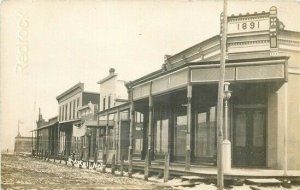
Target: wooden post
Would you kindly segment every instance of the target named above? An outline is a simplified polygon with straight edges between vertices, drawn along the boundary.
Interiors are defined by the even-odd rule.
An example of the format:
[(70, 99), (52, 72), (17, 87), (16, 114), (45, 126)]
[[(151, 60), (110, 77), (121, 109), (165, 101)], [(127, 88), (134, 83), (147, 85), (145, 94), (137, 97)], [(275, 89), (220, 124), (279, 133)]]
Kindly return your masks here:
[(106, 118), (106, 126), (104, 146), (105, 144), (104, 148), (103, 159), (103, 166), (102, 171), (103, 173), (106, 172), (107, 159), (108, 155), (107, 156), (108, 152), (108, 138), (109, 122), (109, 115), (107, 111)]
[(224, 187), (223, 165), (223, 159), (222, 155), (223, 151), (222, 145), (223, 147), (223, 107), (224, 85), (225, 72), (226, 52), (226, 47), (227, 41), (226, 43), (227, 33), (227, 0), (224, 0), (223, 7), (223, 13), (221, 16), (221, 32), (222, 36), (221, 43), (221, 52), (220, 69), (219, 73), (218, 94), (217, 115), (217, 146), (217, 169), (218, 167), (217, 176), (217, 183), (218, 189), (223, 189)]
[(56, 154), (57, 151), (55, 149), (54, 154), (54, 158), (53, 156), (54, 160), (53, 162), (55, 163), (56, 161), (57, 152)]
[(123, 176), (124, 176), (124, 157), (125, 156), (121, 155), (121, 160), (120, 171), (120, 175)]
[(149, 173), (149, 158), (148, 149), (146, 155), (145, 159), (145, 163), (144, 176), (144, 180), (147, 181), (148, 181)]
[(47, 154), (48, 158), (47, 160), (49, 163), (50, 159), (50, 153), (49, 150)]
[(130, 94), (131, 92), (130, 101), (131, 99), (130, 112), (130, 128), (129, 141), (130, 139), (129, 146), (129, 154), (128, 158), (129, 162), (128, 171), (128, 177), (132, 177), (132, 168), (133, 146), (133, 131), (135, 120), (135, 110), (133, 98), (133, 92), (131, 88)]
[(88, 135), (87, 133), (88, 143), (88, 149), (87, 164), (87, 169), (89, 169), (90, 164), (89, 160), (90, 160), (91, 146), (91, 133), (90, 135), (91, 130), (90, 129)]
[[(94, 158), (94, 166), (96, 166), (96, 167), (93, 168), (95, 171), (96, 169), (98, 163), (98, 143), (96, 143), (96, 146)], [(97, 139), (97, 138), (96, 137), (96, 139)]]
[(66, 151), (66, 155), (64, 156), (66, 156), (65, 161), (65, 165), (67, 165), (68, 157), (68, 153)]
[(75, 157), (75, 153), (73, 151), (72, 156), (72, 165), (74, 168)]
[(115, 155), (113, 155), (112, 160), (111, 170), (111, 174), (115, 174)]
[(190, 134), (191, 128), (191, 124), (192, 126), (191, 119), (191, 111), (192, 103), (191, 105), (192, 97), (192, 86), (189, 84), (187, 87), (187, 122), (186, 139), (186, 157), (185, 170), (190, 170), (191, 154), (190, 142), (191, 136), (191, 132)]
[(117, 148), (116, 153), (116, 162), (117, 164), (120, 159), (120, 146), (119, 148), (120, 144), (120, 130), (121, 120), (120, 111), (118, 107), (117, 112), (117, 123), (116, 138), (116, 150)]
[(62, 153), (60, 153), (60, 159), (59, 163), (61, 164), (62, 157)]
[(148, 180), (149, 174), (149, 168), (151, 164), (151, 160), (152, 156), (151, 153), (152, 135), (153, 111), (153, 105), (152, 88), (152, 83), (150, 86), (149, 107), (149, 111), (148, 126), (148, 145), (146, 155), (145, 161), (144, 178), (146, 180)]
[(170, 152), (168, 151), (165, 155), (165, 160), (164, 175), (164, 182), (167, 182), (169, 177), (169, 156)]

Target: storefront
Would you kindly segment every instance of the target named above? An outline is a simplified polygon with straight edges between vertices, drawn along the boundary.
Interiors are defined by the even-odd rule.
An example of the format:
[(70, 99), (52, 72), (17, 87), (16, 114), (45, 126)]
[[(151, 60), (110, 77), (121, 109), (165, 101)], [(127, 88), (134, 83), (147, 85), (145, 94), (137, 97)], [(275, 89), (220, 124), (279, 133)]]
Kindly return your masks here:
[[(271, 7), (269, 12), (258, 13), (228, 17), (227, 53), (225, 79), (228, 88), (226, 92), (232, 95), (225, 98), (224, 117), (224, 141), (228, 142), (229, 150), (225, 156), (229, 163), (229, 168), (250, 168), (296, 170), (300, 170), (299, 154), (296, 150), (300, 142), (295, 133), (300, 132), (299, 126), (300, 68), (299, 64), (300, 42), (300, 33), (286, 30), (278, 18), (276, 7)], [(161, 69), (130, 82), (126, 85), (129, 91), (130, 107), (130, 124), (128, 153), (129, 165), (135, 161), (145, 160), (145, 170), (150, 167), (152, 163), (164, 163), (166, 155), (170, 155), (170, 163), (182, 165), (187, 172), (192, 166), (206, 165), (215, 166), (217, 154), (217, 132), (216, 121), (220, 56), (220, 35), (211, 38), (174, 55), (167, 55)], [(116, 106), (109, 110), (117, 110)], [(105, 110), (99, 113), (105, 115)]]
[[(228, 17), (229, 22), (225, 81), (230, 83), (229, 88), (232, 96), (228, 99), (227, 114), (228, 127), (226, 129), (224, 140), (230, 141), (231, 151), (230, 155), (226, 155), (231, 162), (232, 167), (263, 168), (282, 169), (288, 164), (288, 168), (299, 169), (300, 163), (295, 160), (295, 154), (289, 146), (300, 141), (293, 136), (293, 131), (299, 131), (295, 117), (291, 118), (289, 113), (299, 114), (296, 107), (299, 106), (299, 80), (299, 62), (295, 61), (299, 53), (299, 32), (285, 31), (283, 24), (277, 19), (277, 10), (274, 6), (267, 12)], [(219, 72), (220, 36), (216, 36), (172, 56), (166, 56), (165, 61), (161, 69), (131, 82), (127, 86), (131, 93), (132, 111), (143, 114), (142, 124), (137, 124), (136, 117), (131, 116), (133, 131), (143, 125), (143, 132), (134, 133), (132, 139), (141, 139), (138, 148), (142, 147), (140, 158), (144, 159), (148, 153), (153, 163), (165, 158), (166, 153), (170, 153), (170, 161), (174, 163), (184, 163), (187, 169), (192, 165), (216, 165), (217, 147), (217, 139), (216, 120)], [(286, 162), (279, 153), (286, 151)], [(245, 28), (235, 28), (242, 24)], [(285, 140), (289, 136), (294, 140)], [(138, 146), (134, 144), (133, 149)]]

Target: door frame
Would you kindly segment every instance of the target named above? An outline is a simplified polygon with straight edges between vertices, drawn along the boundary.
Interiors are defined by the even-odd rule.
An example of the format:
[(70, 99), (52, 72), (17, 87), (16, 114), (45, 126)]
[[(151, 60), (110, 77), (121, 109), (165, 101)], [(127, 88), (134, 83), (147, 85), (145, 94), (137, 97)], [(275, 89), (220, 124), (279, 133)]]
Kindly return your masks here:
[[(244, 167), (257, 168), (266, 167), (267, 157), (267, 109), (265, 104), (239, 104), (233, 106), (233, 110), (231, 126), (232, 126), (231, 131), (232, 137), (231, 135), (232, 145), (232, 165), (235, 167)], [(235, 154), (235, 129), (236, 125), (235, 123), (238, 109), (239, 110), (259, 110), (263, 111), (264, 115), (264, 119), (263, 136), (264, 144), (263, 148), (264, 152), (264, 157), (263, 164), (261, 165), (249, 165), (249, 164), (248, 160), (246, 164), (238, 165), (237, 166), (234, 162)], [(249, 139), (246, 139), (246, 147), (250, 145), (247, 144), (247, 141), (249, 141)], [(252, 137), (251, 137), (253, 141), (253, 135), (251, 132)], [(253, 124), (251, 125), (252, 129), (253, 129)], [(249, 154), (248, 151), (247, 154)]]

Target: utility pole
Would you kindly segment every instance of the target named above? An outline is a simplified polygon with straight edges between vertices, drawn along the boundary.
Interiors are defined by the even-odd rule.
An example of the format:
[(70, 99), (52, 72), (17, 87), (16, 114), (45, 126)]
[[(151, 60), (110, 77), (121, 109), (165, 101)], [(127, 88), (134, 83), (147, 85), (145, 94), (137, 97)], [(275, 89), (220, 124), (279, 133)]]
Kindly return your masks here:
[(222, 156), (223, 150), (223, 107), (224, 89), (225, 67), (226, 53), (226, 49), (227, 27), (227, 0), (223, 0), (223, 13), (221, 17), (221, 47), (220, 68), (219, 80), (218, 89), (218, 94), (217, 115), (217, 171), (217, 185), (219, 190), (222, 190), (224, 187), (223, 165), (223, 154)]

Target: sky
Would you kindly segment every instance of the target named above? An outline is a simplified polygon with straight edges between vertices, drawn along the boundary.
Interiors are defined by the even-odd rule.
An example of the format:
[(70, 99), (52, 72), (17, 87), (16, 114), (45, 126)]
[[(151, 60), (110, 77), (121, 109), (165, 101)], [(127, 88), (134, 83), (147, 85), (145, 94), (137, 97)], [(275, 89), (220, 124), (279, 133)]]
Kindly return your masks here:
[[(8, 148), (12, 150), (14, 145), (14, 138), (18, 132), (18, 121), (21, 121), (20, 132), (22, 136), (31, 136), (30, 130), (36, 128), (36, 123), (39, 107), (44, 118), (48, 119), (57, 115), (58, 111), (57, 96), (79, 82), (85, 83), (85, 90), (99, 92), (98, 81), (108, 75), (109, 68), (113, 67), (119, 75), (119, 79), (130, 81), (161, 68), (166, 54), (172, 55), (215, 35), (219, 34), (220, 28), (220, 14), (222, 10), (223, 2), (214, 0), (198, 1), (177, 0), (173, 1), (104, 1), (56, 0), (52, 1), (44, 0), (36, 1), (30, 0), (16, 1), (2, 1), (0, 11), (0, 98), (1, 150)], [(246, 1), (228, 0), (228, 14), (243, 14), (264, 11), (268, 12), (271, 6), (276, 6), (278, 10), (278, 16), (288, 30), (300, 31), (300, 0), (276, 1)]]

